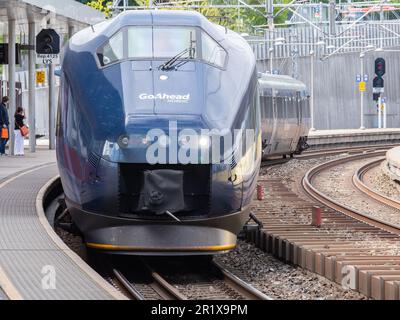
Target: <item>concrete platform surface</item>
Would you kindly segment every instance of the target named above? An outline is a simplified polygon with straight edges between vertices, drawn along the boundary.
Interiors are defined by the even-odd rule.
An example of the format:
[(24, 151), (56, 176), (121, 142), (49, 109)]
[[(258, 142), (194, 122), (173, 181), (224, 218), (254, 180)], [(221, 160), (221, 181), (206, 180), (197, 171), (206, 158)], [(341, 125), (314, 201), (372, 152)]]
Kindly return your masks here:
[(388, 128), (382, 129), (375, 128), (371, 129), (347, 129), (325, 130), (319, 130), (311, 131), (310, 130), (309, 137), (313, 138), (314, 137), (328, 136), (349, 135), (376, 135), (387, 134), (391, 133), (400, 134), (400, 128)]
[(45, 217), (42, 206), (44, 191), (49, 181), (58, 175), (54, 151), (40, 149), (34, 154), (27, 153), (25, 157), (0, 157), (0, 300), (8, 299), (17, 300), (21, 299), (34, 300), (96, 300), (125, 299), (122, 295), (89, 267), (85, 262), (66, 246), (51, 228)]
[(386, 129), (352, 129), (330, 130), (324, 130), (310, 131), (308, 139), (308, 143), (312, 149), (335, 147), (360, 146), (390, 144), (400, 144), (400, 128), (388, 128)]
[(400, 147), (396, 147), (388, 151), (386, 155), (387, 167), (389, 174), (393, 180), (395, 180), (400, 181)]
[(36, 153), (31, 153), (25, 148), (25, 157), (9, 156), (4, 156), (0, 157), (0, 181), (7, 177), (11, 176), (17, 173), (43, 164), (56, 162), (56, 156), (55, 151), (48, 150), (47, 148), (38, 148)]

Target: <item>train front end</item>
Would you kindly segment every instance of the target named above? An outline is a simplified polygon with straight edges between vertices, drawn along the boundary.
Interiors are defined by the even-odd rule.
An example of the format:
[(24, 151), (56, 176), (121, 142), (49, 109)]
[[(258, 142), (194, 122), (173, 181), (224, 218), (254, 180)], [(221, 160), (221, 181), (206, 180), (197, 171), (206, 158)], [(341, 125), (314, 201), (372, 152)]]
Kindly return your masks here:
[(113, 19), (77, 33), (69, 42), (63, 59), (60, 104), (57, 129), (57, 153), (59, 169), (68, 208), (74, 222), (82, 233), (88, 247), (113, 253), (146, 255), (212, 254), (235, 248), (237, 235), (248, 218), (250, 206), (258, 175), (261, 153), (261, 137), (255, 60), (247, 43), (236, 34), (213, 24), (198, 13), (169, 11), (127, 12)]

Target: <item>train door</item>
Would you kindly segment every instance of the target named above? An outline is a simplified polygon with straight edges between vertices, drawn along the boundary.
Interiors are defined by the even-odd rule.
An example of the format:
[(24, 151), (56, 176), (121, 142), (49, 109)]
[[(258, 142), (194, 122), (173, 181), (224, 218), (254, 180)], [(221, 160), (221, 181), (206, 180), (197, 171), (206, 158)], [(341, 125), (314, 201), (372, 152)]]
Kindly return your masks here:
[(298, 143), (300, 138), (302, 134), (303, 111), (302, 108), (302, 98), (300, 92), (296, 92), (294, 97), (294, 101), (293, 101), (296, 112), (296, 125), (293, 131), (293, 140), (291, 148), (292, 151), (296, 151)]
[(268, 88), (263, 88), (260, 92), (260, 97), (261, 119), (262, 139), (264, 155), (268, 155), (271, 150), (272, 137), (274, 130), (274, 125), (275, 121), (274, 118), (275, 114), (274, 109), (274, 101), (272, 93), (272, 89)]
[(271, 126), (272, 129), (271, 134), (271, 142), (270, 154), (274, 154), (279, 142), (277, 139), (279, 136), (279, 131), (278, 120), (279, 122), (278, 115), (278, 102), (277, 91), (276, 89), (272, 89), (272, 116), (271, 121), (272, 119)]

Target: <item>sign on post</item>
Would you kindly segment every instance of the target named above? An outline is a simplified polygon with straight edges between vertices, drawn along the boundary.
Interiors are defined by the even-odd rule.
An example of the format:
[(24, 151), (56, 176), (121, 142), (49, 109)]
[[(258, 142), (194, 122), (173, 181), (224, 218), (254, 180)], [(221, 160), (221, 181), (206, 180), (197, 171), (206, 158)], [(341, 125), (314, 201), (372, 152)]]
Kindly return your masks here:
[(36, 82), (38, 85), (45, 84), (46, 77), (45, 76), (45, 71), (37, 71), (36, 74)]
[(375, 87), (373, 89), (373, 93), (384, 93), (384, 88), (382, 87), (383, 88)]
[(59, 54), (38, 54), (36, 55), (37, 59), (37, 64), (51, 65), (52, 64), (58, 64), (60, 63), (60, 59)]

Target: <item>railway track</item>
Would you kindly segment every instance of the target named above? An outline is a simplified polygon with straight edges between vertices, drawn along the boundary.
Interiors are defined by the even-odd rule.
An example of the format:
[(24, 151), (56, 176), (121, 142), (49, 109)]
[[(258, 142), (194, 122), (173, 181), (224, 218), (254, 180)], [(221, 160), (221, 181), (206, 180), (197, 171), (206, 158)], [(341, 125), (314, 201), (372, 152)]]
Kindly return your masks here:
[(114, 276), (122, 287), (123, 291), (128, 292), (131, 298), (137, 300), (227, 300), (272, 300), (267, 296), (231, 273), (216, 262), (205, 262), (195, 263), (182, 260), (180, 262), (166, 263), (164, 258), (157, 262), (153, 261), (142, 260), (127, 271), (126, 265), (113, 269)]
[(385, 160), (386, 159), (380, 159), (372, 161), (361, 167), (356, 171), (353, 177), (353, 182), (355, 186), (359, 191), (376, 200), (382, 203), (395, 209), (400, 210), (400, 201), (387, 196), (377, 191), (368, 185), (364, 180), (366, 173), (372, 169), (380, 166)]
[[(290, 184), (284, 183), (282, 178), (275, 175), (263, 177), (260, 181), (267, 189), (270, 198), (258, 203), (254, 206), (254, 214), (263, 223), (263, 228), (257, 231), (252, 231), (247, 234), (248, 240), (255, 243), (258, 247), (287, 262), (297, 265), (321, 275), (347, 288), (360, 292), (370, 299), (399, 299), (400, 287), (400, 226), (389, 221), (372, 216), (327, 196), (319, 187), (321, 173), (329, 177), (326, 172), (336, 167), (336, 175), (346, 180), (346, 191), (351, 195), (347, 200), (359, 196), (353, 185), (354, 176), (362, 180), (363, 174), (371, 163), (381, 161), (385, 151), (362, 150), (363, 153), (322, 163), (298, 175), (303, 177), (302, 182)], [(397, 209), (370, 197), (370, 195), (364, 193), (365, 201), (372, 201), (383, 210), (400, 214)], [(352, 161), (361, 165), (348, 176), (343, 168)], [(322, 225), (313, 224), (312, 211), (317, 212), (320, 208)], [(339, 187), (336, 180), (326, 179), (326, 189), (332, 190)]]
[[(282, 183), (282, 179), (276, 178), (260, 180), (269, 190), (270, 197), (284, 202), (284, 210), (273, 205), (269, 198), (254, 209), (256, 216), (264, 226), (262, 230), (249, 232), (247, 237), (262, 249), (284, 260), (322, 275), (342, 285), (343, 275), (340, 270), (346, 266), (354, 267), (356, 280), (353, 289), (375, 299), (399, 298), (400, 268), (400, 252), (393, 252), (393, 246), (400, 248), (400, 230), (393, 224), (378, 225), (376, 221), (367, 221), (345, 213), (326, 204), (322, 206), (323, 218), (323, 224), (320, 228), (311, 225), (311, 211), (314, 206), (321, 206), (318, 199), (307, 199)], [(210, 263), (199, 270), (193, 267), (168, 267), (146, 260), (145, 266), (137, 269), (118, 266), (112, 269), (113, 278), (120, 288), (133, 299), (173, 300), (198, 299), (270, 299), (220, 266)], [(362, 148), (352, 149), (351, 153), (363, 153), (354, 157), (380, 157), (384, 151), (378, 153), (376, 145), (372, 148)], [(331, 154), (324, 150), (318, 153), (308, 154), (304, 159), (310, 159)], [(365, 246), (378, 239), (378, 244), (371, 248)], [(336, 150), (333, 154), (350, 153), (343, 150)], [(358, 176), (362, 182), (363, 172), (361, 167)], [(190, 274), (185, 270), (191, 270)]]
[(304, 160), (312, 159), (324, 156), (332, 156), (339, 155), (345, 153), (350, 154), (348, 155), (359, 154), (365, 152), (375, 152), (381, 150), (386, 150), (397, 146), (399, 145), (381, 145), (379, 146), (375, 145), (355, 147), (341, 148), (335, 148), (316, 150), (308, 150), (303, 152), (299, 155), (295, 155), (292, 157), (287, 156), (283, 157), (275, 157), (268, 159), (264, 160), (261, 165), (262, 168), (275, 166), (283, 164), (289, 162), (291, 159)]
[[(322, 204), (326, 205), (328, 207), (338, 211), (358, 220), (377, 227), (389, 232), (400, 235), (400, 224), (395, 224), (390, 222), (384, 218), (370, 215), (343, 202), (347, 200), (341, 201), (340, 197), (333, 198), (317, 188), (314, 181), (322, 172), (341, 165), (357, 160), (362, 160), (375, 157), (379, 159), (374, 159), (372, 163), (380, 162), (384, 159), (385, 151), (379, 151), (366, 154), (365, 153), (347, 157), (326, 162), (313, 168), (307, 172), (302, 181), (302, 185), (307, 194)], [(370, 162), (360, 168), (364, 170), (357, 170), (352, 177), (352, 181), (357, 189), (363, 188), (361, 194), (354, 194), (354, 197), (364, 196), (366, 202), (370, 201), (371, 199), (376, 200), (379, 204), (388, 205), (389, 200), (368, 188), (357, 178), (357, 174), (365, 171), (365, 166), (370, 167)], [(395, 211), (387, 209), (394, 215), (400, 214), (397, 210), (399, 207), (394, 206)], [(382, 210), (382, 208), (376, 206), (376, 210)]]

